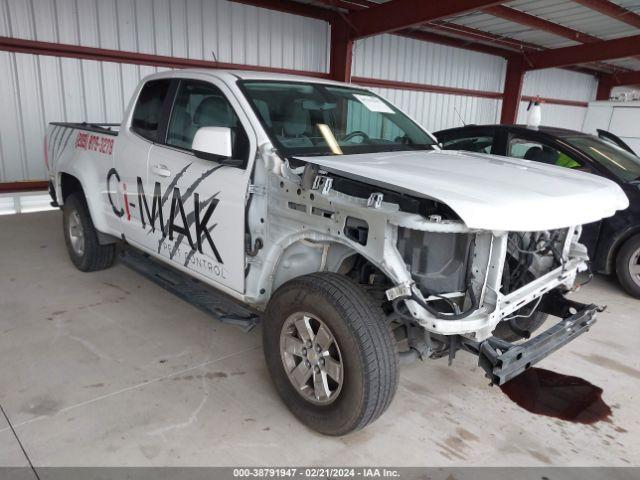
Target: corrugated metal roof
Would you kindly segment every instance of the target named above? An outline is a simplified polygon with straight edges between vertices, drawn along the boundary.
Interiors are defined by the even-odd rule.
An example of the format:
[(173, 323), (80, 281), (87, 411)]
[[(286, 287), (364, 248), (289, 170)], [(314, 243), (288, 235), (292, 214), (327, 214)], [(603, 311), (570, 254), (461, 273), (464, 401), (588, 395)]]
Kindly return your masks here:
[[(596, 38), (606, 40), (640, 34), (640, 30), (620, 20), (603, 14), (570, 0), (515, 0), (508, 2), (503, 2), (504, 6), (529, 14), (552, 23), (566, 27)], [(579, 44), (567, 38), (486, 13), (475, 11), (444, 19), (448, 22), (460, 25), (504, 37), (550, 49), (572, 46)], [(614, 3), (633, 12), (640, 14), (640, 0), (615, 0)], [(625, 59), (606, 62), (614, 66), (635, 69), (640, 68), (640, 63), (633, 59)], [(315, 0), (297, 0), (298, 2), (324, 6), (331, 9), (328, 3), (322, 3)], [(458, 38), (466, 38), (453, 32), (436, 31), (437, 34)], [(353, 0), (362, 3), (385, 3), (390, 0)], [(471, 40), (469, 42), (491, 44), (490, 40), (485, 41)], [(343, 6), (349, 1), (344, 0)]]
[(636, 13), (640, 13), (640, 3), (636, 0), (609, 0), (628, 10), (632, 11)]
[(608, 39), (639, 34), (638, 30), (632, 26), (571, 1), (563, 0), (516, 0), (505, 5), (544, 19), (602, 39)]
[(547, 48), (556, 48), (577, 45), (577, 43), (562, 37), (546, 32), (542, 31), (491, 15), (478, 12), (474, 12), (447, 20), (452, 23), (462, 25), (484, 31), (497, 35), (503, 36), (515, 39), (520, 41), (532, 43)]
[(625, 59), (620, 59), (608, 61), (607, 63), (621, 68), (626, 68), (632, 70), (640, 70), (640, 60), (637, 58), (623, 58)]

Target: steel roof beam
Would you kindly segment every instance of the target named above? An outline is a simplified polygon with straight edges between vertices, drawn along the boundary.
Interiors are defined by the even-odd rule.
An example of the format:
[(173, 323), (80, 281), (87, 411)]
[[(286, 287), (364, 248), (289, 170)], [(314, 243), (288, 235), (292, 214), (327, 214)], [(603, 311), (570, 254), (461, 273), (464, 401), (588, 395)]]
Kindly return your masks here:
[(424, 25), (425, 28), (433, 29), (441, 32), (458, 36), (476, 42), (486, 42), (490, 45), (507, 49), (513, 52), (532, 51), (544, 50), (544, 47), (538, 45), (525, 42), (505, 36), (498, 35), (466, 26), (448, 22), (439, 21)]
[(171, 68), (212, 68), (257, 71), (311, 76), (321, 78), (326, 78), (330, 76), (323, 72), (303, 71), (299, 70), (232, 63), (176, 57), (165, 56), (84, 46), (37, 41), (0, 36), (0, 51), (4, 51), (56, 57), (71, 58), (128, 64), (153, 66)]
[(640, 84), (640, 71), (629, 71), (629, 72), (610, 74), (601, 76), (601, 81), (610, 85), (613, 87), (616, 86), (637, 85)]
[(640, 35), (637, 35), (610, 40), (604, 40), (594, 43), (568, 47), (547, 50), (538, 52), (530, 52), (525, 54), (526, 64), (526, 70), (561, 67), (631, 57), (640, 55)]
[[(425, 27), (434, 28), (445, 33), (454, 34), (466, 38), (475, 42), (482, 41), (501, 48), (509, 49), (514, 52), (518, 52), (547, 51), (548, 49), (539, 45), (521, 41), (513, 38), (496, 35), (491, 33), (465, 26), (447, 22), (441, 21), (425, 25)], [(567, 67), (568, 69), (589, 74), (598, 74), (604, 72), (612, 72), (617, 70), (615, 66), (601, 63), (594, 63), (593, 65), (581, 67)], [(459, 48), (472, 48), (463, 45)], [(476, 45), (487, 45), (485, 44), (473, 43)]]
[(516, 53), (514, 50), (510, 50), (496, 46), (472, 42), (462, 39), (422, 30), (411, 30), (410, 29), (393, 32), (397, 35), (422, 41), (444, 45), (478, 52), (496, 56), (508, 57)]
[(435, 20), (477, 10), (502, 3), (500, 1), (480, 0), (437, 1), (414, 0), (395, 0), (365, 9), (353, 11), (348, 15), (353, 27), (352, 37), (357, 39), (379, 34), (392, 32), (420, 25)]
[(598, 38), (541, 18), (521, 11), (516, 9), (499, 5), (482, 9), (483, 12), (518, 24), (530, 27), (534, 29), (544, 31), (580, 43), (593, 43), (601, 40)]
[(366, 0), (314, 0), (319, 3), (329, 6), (327, 7), (339, 8), (344, 9), (349, 11), (356, 10), (360, 10), (365, 9), (378, 4), (374, 2), (369, 2)]
[(619, 73), (600, 75), (597, 89), (596, 100), (609, 100), (610, 98), (612, 89), (617, 86), (625, 86), (640, 85), (640, 71), (628, 71), (630, 72)]
[(601, 42), (600, 38), (590, 35), (584, 33), (518, 10), (500, 5), (483, 9), (483, 12), (510, 21), (539, 30), (541, 30), (580, 43), (587, 44)]
[(335, 18), (338, 14), (334, 11), (329, 9), (316, 6), (310, 4), (306, 4), (288, 0), (230, 0), (234, 2), (277, 11), (323, 20), (329, 22)]
[(607, 0), (572, 0), (575, 2), (593, 10), (615, 19), (621, 22), (626, 23), (640, 29), (640, 15), (616, 4)]

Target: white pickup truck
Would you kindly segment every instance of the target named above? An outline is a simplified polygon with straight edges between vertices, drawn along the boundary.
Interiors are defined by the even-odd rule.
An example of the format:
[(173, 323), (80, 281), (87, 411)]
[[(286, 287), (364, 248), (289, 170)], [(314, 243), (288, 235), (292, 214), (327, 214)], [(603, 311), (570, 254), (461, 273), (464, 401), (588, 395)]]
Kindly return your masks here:
[[(282, 400), (301, 421), (324, 434), (341, 435), (363, 427), (382, 414), (396, 392), (399, 361), (449, 356), (450, 362), (458, 349), (473, 353), (494, 384), (504, 383), (588, 329), (598, 307), (569, 301), (564, 295), (575, 287), (577, 274), (588, 269), (586, 250), (578, 241), (582, 224), (599, 220), (627, 207), (627, 198), (616, 184), (600, 177), (533, 162), (461, 152), (441, 151), (434, 137), (390, 103), (366, 89), (313, 78), (236, 71), (184, 70), (153, 75), (140, 82), (121, 125), (51, 123), (45, 146), (52, 198), (64, 213), (64, 232), (71, 260), (82, 272), (107, 268), (114, 262), (116, 246), (126, 244), (212, 287), (212, 295), (226, 294), (261, 315), (266, 362)], [(522, 343), (552, 314), (558, 321), (544, 332)]]

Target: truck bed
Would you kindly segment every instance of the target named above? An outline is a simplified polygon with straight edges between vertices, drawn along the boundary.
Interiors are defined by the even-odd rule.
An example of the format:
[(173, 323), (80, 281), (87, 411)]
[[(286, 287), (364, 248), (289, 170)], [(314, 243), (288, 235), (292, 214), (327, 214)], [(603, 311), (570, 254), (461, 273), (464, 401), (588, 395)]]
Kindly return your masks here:
[(56, 172), (60, 172), (60, 164), (65, 162), (70, 163), (76, 156), (94, 152), (98, 154), (94, 159), (95, 163), (106, 161), (105, 166), (112, 164), (112, 153), (115, 140), (119, 132), (120, 125), (108, 123), (86, 123), (51, 122), (48, 128), (46, 138), (46, 153), (45, 160), (49, 174), (49, 180), (56, 184)]

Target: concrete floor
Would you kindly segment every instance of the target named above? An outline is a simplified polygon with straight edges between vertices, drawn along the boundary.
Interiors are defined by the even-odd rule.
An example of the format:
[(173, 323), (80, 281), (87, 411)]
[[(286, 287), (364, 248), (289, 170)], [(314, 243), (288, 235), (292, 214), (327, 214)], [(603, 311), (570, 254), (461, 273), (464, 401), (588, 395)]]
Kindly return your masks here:
[[(510, 401), (498, 388), (488, 387), (472, 356), (461, 352), (451, 368), (445, 359), (404, 367), (396, 399), (383, 417), (363, 431), (339, 439), (317, 435), (297, 422), (282, 404), (271, 385), (262, 356), (259, 328), (247, 335), (235, 327), (219, 323), (121, 265), (89, 275), (77, 271), (68, 260), (62, 237), (59, 211), (0, 217), (0, 401), (30, 458), (36, 466), (187, 465), (350, 465), (439, 466), (456, 465), (527, 466), (531, 465), (616, 466), (640, 465), (640, 409), (639, 313), (640, 302), (625, 295), (610, 279), (597, 278), (575, 297), (610, 306), (591, 331), (541, 363), (542, 367), (581, 377), (605, 389), (603, 396), (614, 412), (611, 420), (587, 427), (529, 413)], [(27, 461), (6, 421), (0, 415), (0, 466), (24, 466)]]

